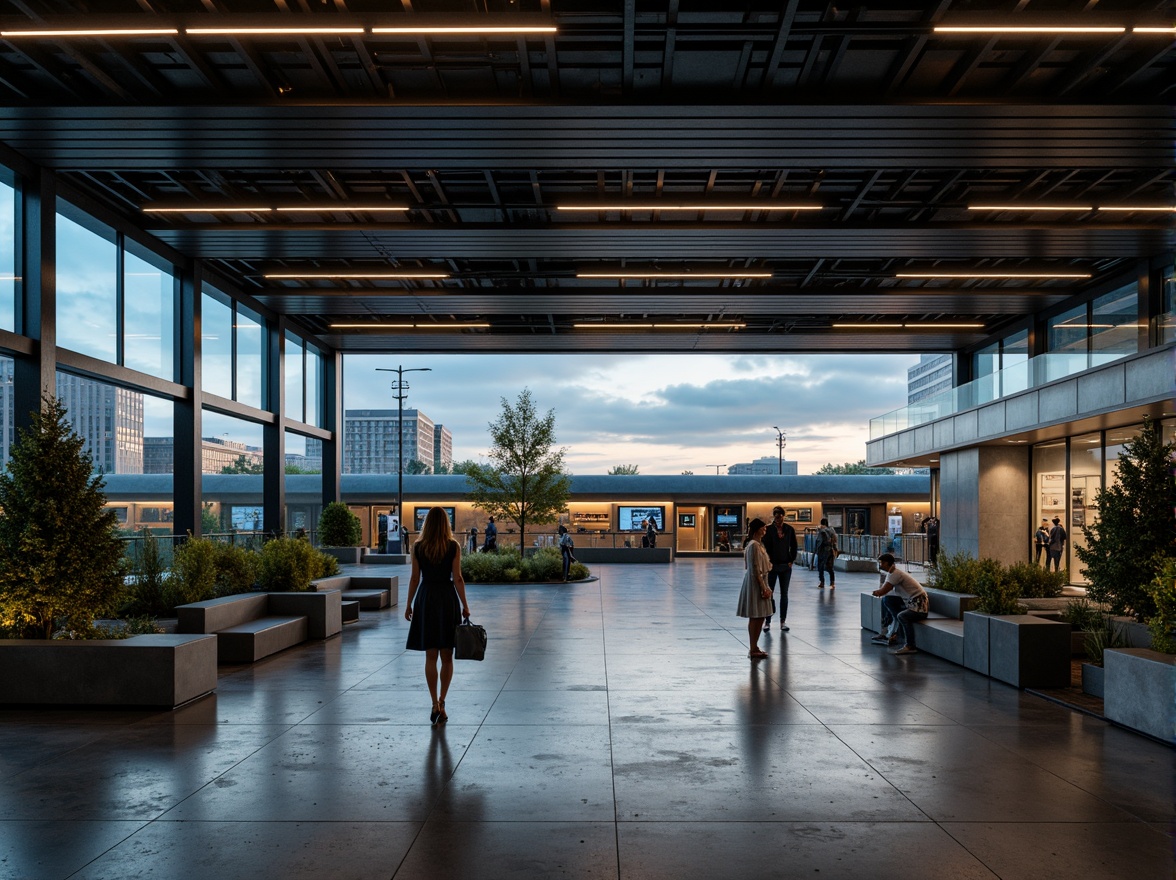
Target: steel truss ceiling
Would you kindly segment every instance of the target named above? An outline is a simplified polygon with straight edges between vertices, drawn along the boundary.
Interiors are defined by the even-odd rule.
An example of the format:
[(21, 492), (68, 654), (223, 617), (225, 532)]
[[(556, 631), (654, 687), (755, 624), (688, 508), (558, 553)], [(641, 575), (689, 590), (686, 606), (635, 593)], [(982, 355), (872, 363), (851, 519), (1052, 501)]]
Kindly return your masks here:
[[(177, 29), (167, 36), (7, 37), (0, 40), (0, 140), (186, 255), (203, 258), (269, 308), (344, 350), (934, 351), (961, 348), (1087, 288), (1134, 272), (1140, 259), (1173, 250), (1173, 213), (1112, 208), (1176, 206), (1173, 40), (1130, 30), (1173, 25), (1167, 3), (962, 3), (864, 2), (848, 8), (797, 0), (742, 3), (490, 1), (473, 14), (459, 2), (267, 2), (126, 0), (89, 13), (89, 3), (0, 1), (0, 31), (127, 27)], [(460, 36), (379, 35), (370, 29), (408, 24), (555, 25), (556, 34)], [(1123, 26), (1118, 34), (940, 35), (936, 24)], [(191, 28), (358, 27), (349, 35), (194, 35)], [(267, 275), (415, 272), (446, 276), (429, 279), (274, 279)], [(1089, 279), (899, 278), (931, 273), (1077, 273)], [(582, 278), (582, 274), (622, 273), (767, 274), (758, 278)], [(411, 326), (341, 330), (336, 324)], [(143, 212), (158, 207), (191, 208), (183, 213)], [(834, 324), (904, 325), (872, 330)]]

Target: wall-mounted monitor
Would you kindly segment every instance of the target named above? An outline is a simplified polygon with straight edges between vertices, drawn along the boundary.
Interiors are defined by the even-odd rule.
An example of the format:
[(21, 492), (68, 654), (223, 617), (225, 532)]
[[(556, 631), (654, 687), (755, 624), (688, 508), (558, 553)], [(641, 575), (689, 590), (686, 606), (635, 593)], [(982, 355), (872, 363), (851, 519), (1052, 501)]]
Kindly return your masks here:
[[(425, 519), (431, 507), (414, 507), (414, 513), (415, 531), (420, 532), (423, 527)], [(455, 507), (447, 507), (442, 508), (445, 510), (451, 529), (455, 528)]]
[(665, 506), (646, 507), (622, 506), (618, 508), (618, 531), (643, 531), (642, 521), (653, 519), (657, 531), (663, 531), (665, 526)]
[(696, 528), (696, 514), (679, 514), (678, 521), (679, 519), (679, 528)]
[(740, 517), (738, 513), (720, 511), (716, 513), (716, 525), (720, 527), (726, 527), (731, 528), (738, 527), (740, 522)]

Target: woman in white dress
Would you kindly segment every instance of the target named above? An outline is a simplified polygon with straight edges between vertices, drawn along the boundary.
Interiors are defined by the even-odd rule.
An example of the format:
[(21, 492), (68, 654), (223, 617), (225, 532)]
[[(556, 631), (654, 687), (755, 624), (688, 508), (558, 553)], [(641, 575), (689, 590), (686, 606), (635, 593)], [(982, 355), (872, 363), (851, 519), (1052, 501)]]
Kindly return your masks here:
[(766, 578), (771, 564), (768, 555), (761, 543), (768, 525), (760, 518), (755, 518), (749, 524), (744, 546), (745, 562), (745, 573), (739, 597), (737, 615), (748, 619), (748, 628), (750, 643), (749, 658), (756, 659), (767, 657), (767, 653), (759, 649), (758, 643), (765, 619), (772, 615), (771, 591)]

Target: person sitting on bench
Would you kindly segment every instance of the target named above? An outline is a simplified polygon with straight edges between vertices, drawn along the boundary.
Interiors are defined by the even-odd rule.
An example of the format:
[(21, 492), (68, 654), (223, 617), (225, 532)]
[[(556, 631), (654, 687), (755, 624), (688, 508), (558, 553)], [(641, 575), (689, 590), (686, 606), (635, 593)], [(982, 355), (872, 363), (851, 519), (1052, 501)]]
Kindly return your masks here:
[(892, 653), (901, 654), (917, 653), (914, 622), (928, 617), (929, 598), (922, 586), (907, 572), (897, 567), (893, 554), (885, 553), (879, 556), (880, 588), (871, 594), (882, 599), (882, 632), (871, 640), (880, 645), (890, 645), (897, 641), (897, 628), (901, 626), (905, 639), (905, 645)]

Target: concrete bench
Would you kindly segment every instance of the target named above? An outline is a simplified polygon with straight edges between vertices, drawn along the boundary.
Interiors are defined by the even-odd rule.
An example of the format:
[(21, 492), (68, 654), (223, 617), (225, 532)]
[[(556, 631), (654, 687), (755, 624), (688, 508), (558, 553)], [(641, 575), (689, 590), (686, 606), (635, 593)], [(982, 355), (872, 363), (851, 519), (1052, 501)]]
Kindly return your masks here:
[(342, 622), (345, 624), (359, 621), (360, 613), (360, 602), (357, 600), (349, 600), (341, 602)]
[(310, 590), (321, 593), (332, 591), (339, 591), (343, 601), (358, 601), (362, 610), (377, 610), (397, 605), (399, 576), (361, 576), (339, 575), (312, 581)]
[(219, 663), (248, 663), (307, 640), (328, 638), (342, 631), (342, 600), (339, 591), (327, 592), (287, 592), (247, 593), (194, 603), (177, 607), (177, 630), (182, 633), (204, 633), (217, 635), (217, 654)]
[(139, 635), (122, 640), (0, 640), (0, 704), (175, 707), (214, 691), (217, 684), (217, 641), (212, 635)]

